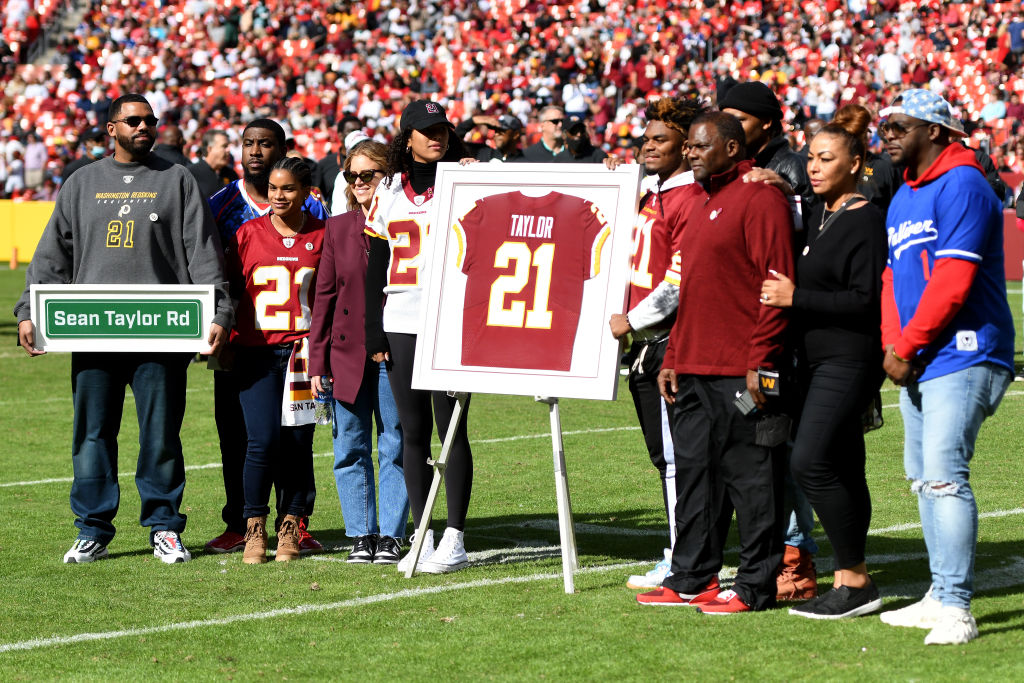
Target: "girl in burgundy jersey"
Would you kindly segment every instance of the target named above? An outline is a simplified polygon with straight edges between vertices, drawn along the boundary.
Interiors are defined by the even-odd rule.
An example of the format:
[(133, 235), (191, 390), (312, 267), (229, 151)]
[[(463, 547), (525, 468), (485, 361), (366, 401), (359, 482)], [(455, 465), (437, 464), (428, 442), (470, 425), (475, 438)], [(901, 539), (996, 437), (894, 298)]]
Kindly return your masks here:
[(311, 171), (300, 158), (285, 157), (276, 163), (271, 171), (268, 192), (272, 212), (244, 223), (232, 238), (227, 248), (229, 278), (238, 304), (231, 346), (248, 440), (243, 477), (247, 530), (243, 562), (252, 564), (266, 562), (267, 535), (266, 524), (270, 491), (275, 479), (283, 489), (283, 507), (288, 511), (279, 528), (276, 561), (299, 558), (299, 523), (306, 497), (307, 475), (311, 466), (314, 423), (282, 427), (283, 396), (309, 392), (309, 388), (290, 385), (287, 375), (304, 370), (304, 354), (299, 354), (309, 334), (316, 271), (320, 260), (325, 223), (302, 210), (311, 188)]

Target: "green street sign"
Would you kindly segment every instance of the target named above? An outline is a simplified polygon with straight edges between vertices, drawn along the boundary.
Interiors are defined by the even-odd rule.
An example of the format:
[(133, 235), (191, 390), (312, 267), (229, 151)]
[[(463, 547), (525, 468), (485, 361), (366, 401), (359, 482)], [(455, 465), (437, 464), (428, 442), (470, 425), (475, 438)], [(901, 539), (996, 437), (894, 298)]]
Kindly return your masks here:
[(47, 336), (54, 339), (84, 339), (101, 337), (111, 339), (200, 339), (204, 336), (201, 324), (202, 302), (198, 299), (185, 300), (157, 299), (123, 299), (113, 300), (48, 298), (44, 304)]
[(123, 352), (170, 353), (209, 353), (208, 340), (213, 319), (215, 299), (213, 285), (102, 284), (34, 284), (30, 286), (31, 318), (35, 328), (35, 347), (43, 351), (116, 353)]

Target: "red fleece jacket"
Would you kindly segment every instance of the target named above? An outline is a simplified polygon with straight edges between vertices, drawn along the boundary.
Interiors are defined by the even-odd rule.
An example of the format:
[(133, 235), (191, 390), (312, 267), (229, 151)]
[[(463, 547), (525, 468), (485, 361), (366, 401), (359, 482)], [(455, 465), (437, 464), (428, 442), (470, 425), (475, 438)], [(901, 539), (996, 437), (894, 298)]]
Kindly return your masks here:
[(704, 184), (705, 193), (692, 204), (681, 244), (682, 268), (679, 292), (680, 301), (676, 322), (672, 329), (663, 367), (673, 369), (679, 374), (741, 376), (759, 367), (772, 367), (782, 350), (787, 320), (786, 310), (762, 305), (759, 298), (762, 281), (771, 277), (769, 269), (785, 273), (793, 273), (792, 216), (787, 199), (778, 189), (762, 183), (742, 183), (742, 177), (751, 167), (750, 162), (742, 162), (729, 171), (714, 177)]

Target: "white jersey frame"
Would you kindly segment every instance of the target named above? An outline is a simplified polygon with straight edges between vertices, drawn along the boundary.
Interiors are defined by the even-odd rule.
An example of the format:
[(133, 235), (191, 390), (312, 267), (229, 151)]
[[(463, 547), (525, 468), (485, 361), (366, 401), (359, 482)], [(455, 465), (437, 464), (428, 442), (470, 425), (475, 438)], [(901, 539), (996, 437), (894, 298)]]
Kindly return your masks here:
[[(640, 165), (624, 164), (613, 171), (600, 164), (473, 164), (441, 163), (438, 167), (431, 225), (425, 246), (430, 264), (425, 273), (425, 289), (411, 385), (417, 389), (607, 400), (616, 399), (622, 345), (610, 334), (607, 323), (612, 313), (623, 313), (628, 292), (632, 226), (639, 202)], [(463, 315), (467, 279), (457, 263), (461, 246), (454, 225), (479, 199), (515, 191), (531, 196), (540, 196), (555, 191), (589, 201), (603, 214), (610, 231), (601, 250), (599, 273), (583, 283), (583, 298), (568, 371), (526, 368), (467, 366), (462, 365)], [(507, 230), (507, 223), (495, 224), (496, 231)]]

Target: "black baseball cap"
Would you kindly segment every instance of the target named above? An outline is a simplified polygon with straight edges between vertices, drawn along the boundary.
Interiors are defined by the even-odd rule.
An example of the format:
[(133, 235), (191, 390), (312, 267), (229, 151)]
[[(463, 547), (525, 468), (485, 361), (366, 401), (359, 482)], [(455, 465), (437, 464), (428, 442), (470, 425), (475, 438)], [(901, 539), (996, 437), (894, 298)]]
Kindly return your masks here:
[(582, 116), (575, 114), (566, 117), (563, 123), (563, 131), (569, 132), (578, 127), (585, 127), (585, 120)]
[(498, 117), (498, 124), (497, 128), (500, 130), (522, 130), (523, 126), (522, 122), (518, 117), (508, 114)]
[(445, 109), (438, 103), (427, 100), (417, 100), (408, 104), (402, 111), (400, 128), (403, 133), (412, 130), (421, 131), (439, 123), (444, 123), (451, 127), (451, 123), (447, 118)]
[(106, 139), (107, 135), (106, 131), (99, 127), (94, 126), (84, 130), (80, 136), (80, 139), (85, 140), (95, 140)]

